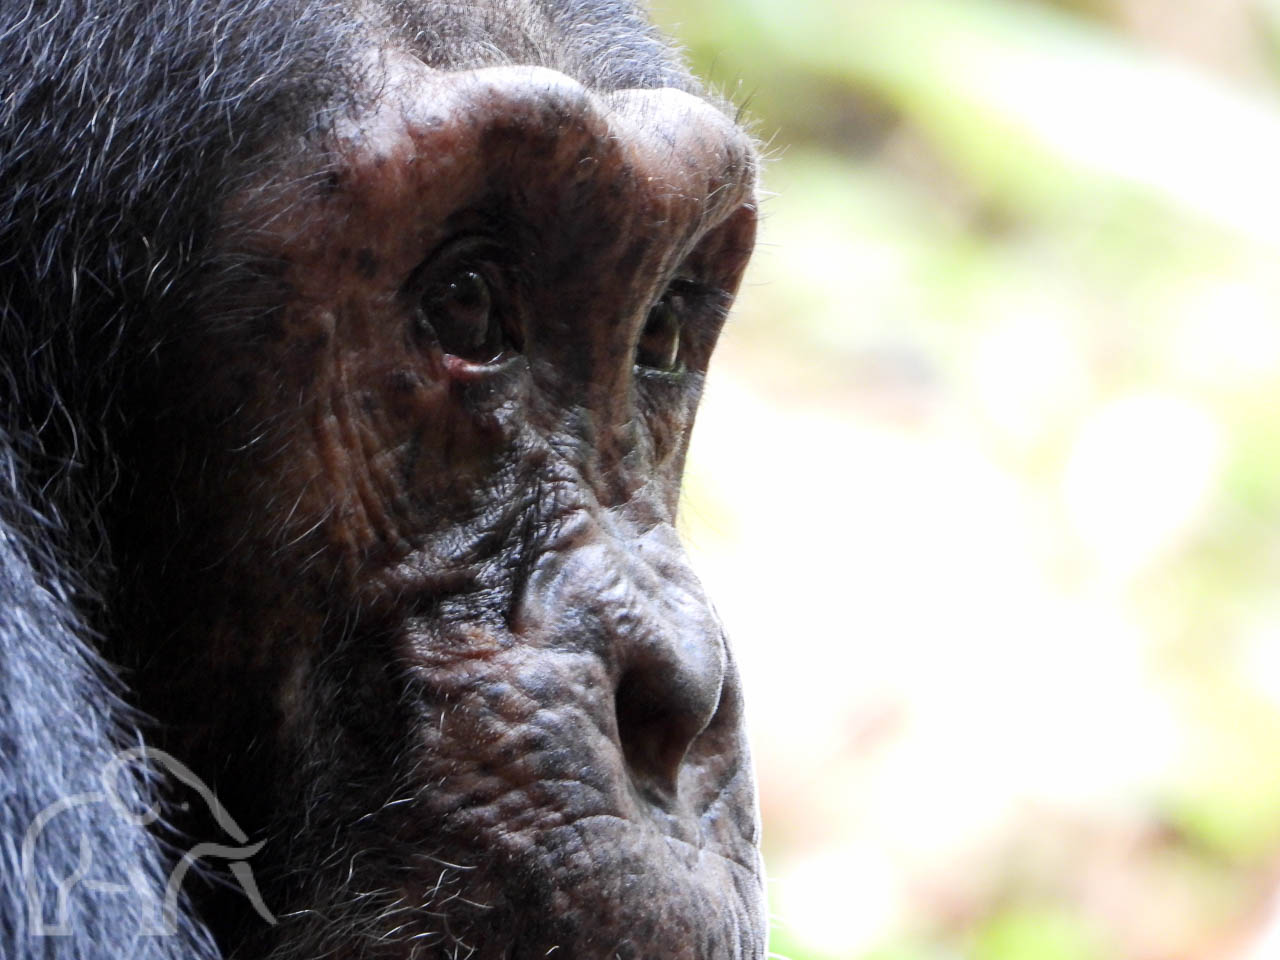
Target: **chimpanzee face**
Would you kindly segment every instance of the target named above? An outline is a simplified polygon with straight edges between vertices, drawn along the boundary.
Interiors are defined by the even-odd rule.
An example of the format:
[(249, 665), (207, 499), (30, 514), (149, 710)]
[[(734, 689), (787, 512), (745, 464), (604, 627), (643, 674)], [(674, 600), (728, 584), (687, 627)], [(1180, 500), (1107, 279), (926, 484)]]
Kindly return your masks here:
[(222, 936), (286, 956), (732, 958), (763, 957), (763, 914), (753, 782), (743, 735), (739, 679), (722, 631), (673, 529), (683, 461), (710, 356), (754, 241), (756, 160), (750, 139), (712, 105), (672, 88), (595, 92), (553, 69), (509, 65), (445, 73), (407, 54), (386, 54), (370, 72), (368, 96), (230, 198), (221, 217), (218, 263), (190, 337), (173, 345), (155, 389), (167, 415), (150, 438), (166, 491), (184, 510), (164, 526), (164, 562), (149, 565), (151, 635), (168, 637), (155, 658), (182, 749), (268, 842), (255, 869), (281, 926), (256, 930), (228, 920)]

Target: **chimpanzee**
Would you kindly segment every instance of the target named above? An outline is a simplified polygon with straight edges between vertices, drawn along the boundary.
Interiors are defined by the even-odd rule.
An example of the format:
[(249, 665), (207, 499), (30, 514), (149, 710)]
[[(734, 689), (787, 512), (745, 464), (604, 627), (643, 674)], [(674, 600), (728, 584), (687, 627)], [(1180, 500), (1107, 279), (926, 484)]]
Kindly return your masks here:
[(628, 0), (8, 0), (0, 9), (0, 956), (99, 958), (763, 958), (764, 940), (758, 825), (735, 660), (673, 529), (686, 445), (711, 352), (754, 242), (757, 163), (752, 142)]

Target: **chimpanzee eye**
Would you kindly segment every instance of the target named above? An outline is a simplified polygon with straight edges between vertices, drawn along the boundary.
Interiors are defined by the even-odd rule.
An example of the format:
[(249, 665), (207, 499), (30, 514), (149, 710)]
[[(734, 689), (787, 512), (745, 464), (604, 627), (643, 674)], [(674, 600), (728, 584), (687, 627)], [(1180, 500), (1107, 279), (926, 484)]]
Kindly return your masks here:
[(423, 319), (433, 332), (446, 352), (471, 360), (484, 362), (494, 359), (502, 350), (501, 326), (496, 320), (490, 283), (475, 269), (462, 269), (426, 290), (422, 303)]
[(488, 285), (482, 276), (474, 270), (464, 270), (452, 276), (435, 289), (428, 291), (426, 303), (428, 318), (446, 350), (453, 353), (468, 354), (483, 346), (488, 335), (491, 322), (492, 300)]
[(637, 346), (635, 361), (637, 365), (661, 371), (674, 371), (679, 363), (681, 324), (679, 312), (672, 300), (672, 294), (668, 293), (651, 308)]

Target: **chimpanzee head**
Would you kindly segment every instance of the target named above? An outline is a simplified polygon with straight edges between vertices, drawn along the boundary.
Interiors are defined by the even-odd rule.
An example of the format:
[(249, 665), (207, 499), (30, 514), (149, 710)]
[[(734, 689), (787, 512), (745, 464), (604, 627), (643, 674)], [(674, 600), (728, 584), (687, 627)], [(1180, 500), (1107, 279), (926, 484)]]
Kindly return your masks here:
[(674, 532), (683, 460), (711, 354), (754, 242), (757, 163), (752, 142), (718, 103), (708, 100), (626, 2), (495, 0), (478, 3), (358, 4), (277, 33), (283, 55), (258, 38), (237, 47), (278, 65), (287, 54), (317, 73), (257, 94), (255, 70), (237, 64), (254, 119), (200, 161), (211, 180), (188, 188), (203, 199), (178, 281), (166, 286), (131, 272), (133, 325), (121, 338), (108, 423), (113, 481), (100, 499), (113, 571), (103, 623), (114, 656), (131, 664), (141, 706), (158, 721), (157, 740), (195, 769), (263, 848), (253, 866), (277, 927), (221, 893), (203, 897), (215, 932), (236, 957), (759, 958), (765, 950), (758, 827), (737, 670), (721, 627)]

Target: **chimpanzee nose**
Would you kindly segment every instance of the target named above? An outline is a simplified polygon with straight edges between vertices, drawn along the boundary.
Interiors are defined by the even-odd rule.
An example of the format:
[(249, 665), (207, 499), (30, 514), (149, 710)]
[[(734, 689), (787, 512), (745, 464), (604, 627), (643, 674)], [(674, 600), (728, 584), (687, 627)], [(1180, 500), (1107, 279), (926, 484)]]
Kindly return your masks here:
[(639, 630), (615, 632), (622, 667), (615, 691), (616, 717), (619, 742), (634, 782), (645, 792), (660, 799), (674, 798), (682, 763), (692, 743), (711, 721), (720, 702), (725, 673), (725, 649), (719, 624), (693, 580), (691, 592), (688, 583), (669, 584), (667, 593), (645, 605), (647, 624)]
[(721, 627), (689, 565), (672, 527), (662, 523), (639, 537), (624, 541), (598, 526), (587, 537), (575, 536), (573, 546), (555, 552), (529, 576), (517, 609), (517, 630), (529, 639), (593, 652), (604, 664), (614, 688), (616, 740), (634, 787), (651, 801), (663, 806), (675, 799), (681, 766), (690, 747), (718, 711), (726, 670), (726, 652)]

